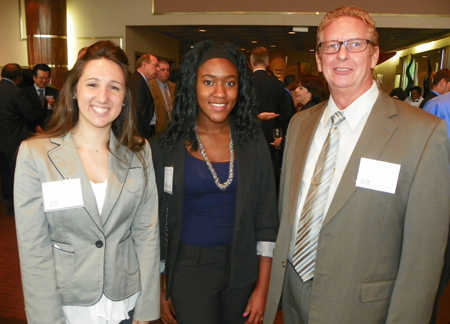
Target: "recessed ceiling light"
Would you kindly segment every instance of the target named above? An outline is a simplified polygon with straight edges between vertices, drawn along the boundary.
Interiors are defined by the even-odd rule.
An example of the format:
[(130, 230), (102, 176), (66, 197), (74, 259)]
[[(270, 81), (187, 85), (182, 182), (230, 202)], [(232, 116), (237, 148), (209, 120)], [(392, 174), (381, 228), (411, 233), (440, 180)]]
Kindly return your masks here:
[(294, 31), (289, 31), (288, 34), (292, 34), (290, 35), (295, 34), (297, 33)]
[(269, 47), (275, 48), (276, 46), (277, 45), (272, 45)]
[(241, 48), (241, 51), (245, 51), (246, 49), (245, 48)]
[(250, 42), (256, 44), (257, 42), (258, 41), (254, 40)]
[(204, 29), (200, 29), (199, 32), (206, 32), (206, 30)]
[(315, 49), (311, 49), (308, 51), (312, 52), (315, 52)]
[(194, 48), (194, 45), (191, 45), (190, 48)]

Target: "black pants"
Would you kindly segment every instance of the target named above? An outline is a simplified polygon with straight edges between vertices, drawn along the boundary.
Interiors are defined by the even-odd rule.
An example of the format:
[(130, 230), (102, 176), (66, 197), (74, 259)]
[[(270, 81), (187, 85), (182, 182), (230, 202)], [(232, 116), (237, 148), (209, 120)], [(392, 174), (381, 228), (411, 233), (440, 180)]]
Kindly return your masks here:
[(8, 154), (6, 153), (0, 152), (0, 162), (1, 184), (1, 189), (2, 197), (5, 203), (7, 210), (7, 214), (14, 217), (14, 202), (13, 195), (14, 175), (15, 169), (16, 159), (15, 155)]
[(251, 294), (254, 288), (254, 284), (242, 288), (230, 290), (228, 288), (230, 273), (230, 264), (231, 247), (199, 248), (181, 244), (177, 258), (173, 278), (173, 283), (170, 294), (175, 310), (178, 324), (196, 324), (200, 323), (217, 324), (235, 324), (244, 323), (248, 317), (242, 317)]

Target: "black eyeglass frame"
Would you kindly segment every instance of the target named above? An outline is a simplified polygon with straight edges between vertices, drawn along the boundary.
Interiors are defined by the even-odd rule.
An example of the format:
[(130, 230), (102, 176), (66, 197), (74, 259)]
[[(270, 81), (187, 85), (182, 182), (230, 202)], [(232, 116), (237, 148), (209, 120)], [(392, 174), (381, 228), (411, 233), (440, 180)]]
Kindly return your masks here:
[[(334, 54), (340, 51), (340, 50), (343, 44), (344, 45), (347, 51), (351, 53), (357, 53), (362, 52), (366, 50), (369, 44), (373, 44), (370, 40), (366, 39), (358, 38), (353, 38), (355, 39), (351, 39), (344, 41), (334, 41), (336, 40), (330, 41), (326, 41), (318, 44), (317, 48), (318, 50), (320, 49), (322, 53), (327, 54)], [(363, 48), (365, 49), (355, 51), (348, 48), (348, 42), (355, 41), (359, 41), (359, 40), (367, 42), (364, 44), (367, 45)], [(336, 51), (332, 52), (325, 52), (324, 49), (323, 44), (328, 43), (330, 42), (339, 44), (339, 46)]]

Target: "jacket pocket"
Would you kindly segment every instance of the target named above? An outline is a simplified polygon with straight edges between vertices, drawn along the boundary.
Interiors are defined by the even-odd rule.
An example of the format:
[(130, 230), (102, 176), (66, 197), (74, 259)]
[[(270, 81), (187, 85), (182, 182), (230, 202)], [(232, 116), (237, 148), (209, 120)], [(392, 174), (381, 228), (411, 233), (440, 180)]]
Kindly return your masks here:
[(73, 252), (71, 245), (66, 243), (52, 241), (52, 249), (55, 266), (56, 280), (58, 289), (64, 288), (70, 285), (72, 281), (73, 275), (75, 271), (75, 252)]
[(138, 272), (139, 268), (138, 264), (137, 255), (135, 249), (134, 242), (131, 236), (131, 230), (126, 239), (119, 243), (118, 250), (120, 259), (124, 269), (126, 273), (132, 275)]
[(387, 299), (391, 298), (393, 289), (395, 284), (395, 280), (386, 280), (384, 281), (379, 281), (364, 283), (361, 286), (361, 302), (365, 303), (366, 302), (370, 302)]

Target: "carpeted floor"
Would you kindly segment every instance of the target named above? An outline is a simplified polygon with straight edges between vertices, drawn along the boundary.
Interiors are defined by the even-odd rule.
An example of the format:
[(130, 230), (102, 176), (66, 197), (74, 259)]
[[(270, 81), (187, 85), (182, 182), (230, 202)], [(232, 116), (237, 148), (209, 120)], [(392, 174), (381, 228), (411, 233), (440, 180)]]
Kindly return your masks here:
[[(24, 305), (20, 275), (20, 270), (14, 220), (14, 218), (7, 216), (5, 208), (3, 203), (0, 198), (0, 291), (0, 324), (27, 324), (24, 308)], [(440, 305), (437, 324), (450, 324), (450, 285), (448, 285), (440, 302)], [(280, 311), (274, 324), (282, 324), (282, 315)], [(152, 324), (160, 323), (158, 320)]]

